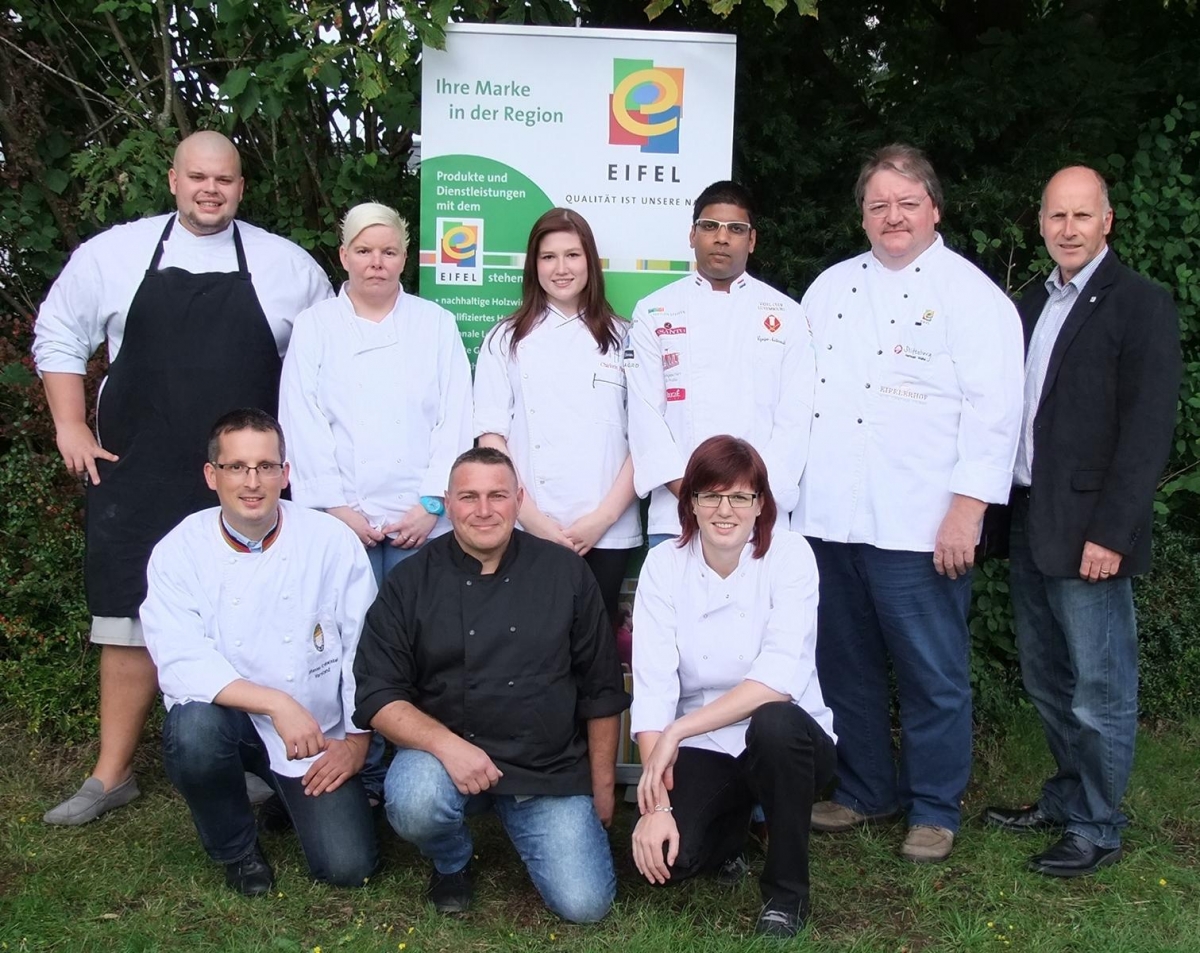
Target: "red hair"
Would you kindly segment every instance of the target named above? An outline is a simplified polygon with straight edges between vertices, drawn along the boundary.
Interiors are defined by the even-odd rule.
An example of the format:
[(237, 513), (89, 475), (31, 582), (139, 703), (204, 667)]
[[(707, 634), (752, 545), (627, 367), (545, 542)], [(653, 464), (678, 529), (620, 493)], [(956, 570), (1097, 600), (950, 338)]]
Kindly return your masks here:
[(768, 550), (777, 516), (777, 506), (769, 486), (767, 468), (760, 454), (745, 440), (728, 435), (717, 435), (704, 440), (691, 455), (683, 476), (678, 499), (678, 513), (682, 529), (678, 542), (681, 548), (689, 544), (699, 531), (699, 524), (693, 509), (693, 494), (700, 492), (724, 491), (740, 483), (747, 484), (757, 495), (762, 508), (749, 541), (754, 542), (753, 558), (762, 558)]

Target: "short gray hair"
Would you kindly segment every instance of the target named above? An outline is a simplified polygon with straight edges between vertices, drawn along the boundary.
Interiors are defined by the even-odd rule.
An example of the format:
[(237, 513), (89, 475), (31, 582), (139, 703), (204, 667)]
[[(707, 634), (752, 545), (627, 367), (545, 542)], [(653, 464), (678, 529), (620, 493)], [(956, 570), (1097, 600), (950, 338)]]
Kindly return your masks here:
[(930, 197), (933, 205), (938, 211), (942, 210), (944, 202), (943, 190), (937, 175), (925, 154), (917, 147), (900, 143), (894, 143), (875, 151), (863, 165), (854, 188), (855, 204), (860, 207), (864, 204), (866, 186), (875, 173), (886, 170), (895, 172), (922, 185)]

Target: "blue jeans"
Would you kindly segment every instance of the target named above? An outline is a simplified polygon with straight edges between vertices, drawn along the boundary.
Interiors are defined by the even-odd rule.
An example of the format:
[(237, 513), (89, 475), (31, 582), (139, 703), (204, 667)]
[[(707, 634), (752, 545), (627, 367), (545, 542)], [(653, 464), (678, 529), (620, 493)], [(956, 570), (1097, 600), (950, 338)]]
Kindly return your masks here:
[(254, 814), (246, 792), (245, 771), (251, 771), (269, 783), (288, 811), (314, 879), (340, 886), (361, 886), (378, 865), (378, 848), (371, 811), (359, 776), (350, 779), (334, 791), (314, 797), (304, 794), (302, 778), (287, 777), (272, 772), (265, 748), (247, 713), (202, 701), (175, 705), (167, 714), (163, 729), (164, 765), (168, 778), (186, 800), (204, 849), (214, 861), (228, 865), (246, 856), (256, 843), (257, 834)]
[[(833, 800), (868, 816), (903, 810), (909, 825), (934, 825), (957, 831), (960, 825), (960, 801), (970, 777), (972, 734), (968, 615), (971, 590), (970, 573), (953, 581), (935, 572), (931, 552), (888, 551), (864, 544), (833, 543), (810, 538), (820, 574), (817, 668), (824, 699), (833, 712), (837, 741), (838, 781)], [(898, 775), (893, 755), (888, 674), (889, 658), (898, 686), (901, 731)]]
[(366, 549), (370, 565), (376, 580), (377, 587), (382, 588), (384, 580), (394, 567), (406, 559), (420, 551), (420, 547), (407, 549), (391, 545), (391, 540), (387, 539), (382, 543)]
[(548, 908), (566, 921), (595, 922), (605, 917), (615, 897), (616, 881), (608, 837), (596, 814), (590, 796), (561, 796), (465, 795), (459, 792), (439, 760), (429, 753), (413, 749), (398, 749), (387, 775), (385, 788), (387, 818), (400, 837), (416, 845), (441, 873), (454, 873), (465, 867), (472, 857), (473, 844), (466, 817), (494, 810)]
[(1120, 845), (1120, 831), (1129, 823), (1120, 808), (1132, 768), (1137, 721), (1137, 636), (1131, 581), (1127, 577), (1091, 583), (1078, 578), (1056, 578), (1043, 575), (1034, 564), (1027, 537), (1028, 502), (1015, 499), (1010, 544), (1010, 582), (1019, 656), (1025, 688), (1041, 717), (1047, 744), (1059, 770), (1043, 786), (1039, 802), (1042, 812), (1099, 847), (1110, 848)]
[[(374, 732), (365, 763), (360, 776), (370, 798), (379, 801), (383, 799), (383, 789), (387, 769), (383, 762), (385, 754), (386, 740), (380, 732)], [(378, 588), (382, 588), (384, 580), (394, 567), (419, 551), (421, 547), (408, 549), (392, 546), (389, 539), (383, 543), (366, 549), (370, 565)]]

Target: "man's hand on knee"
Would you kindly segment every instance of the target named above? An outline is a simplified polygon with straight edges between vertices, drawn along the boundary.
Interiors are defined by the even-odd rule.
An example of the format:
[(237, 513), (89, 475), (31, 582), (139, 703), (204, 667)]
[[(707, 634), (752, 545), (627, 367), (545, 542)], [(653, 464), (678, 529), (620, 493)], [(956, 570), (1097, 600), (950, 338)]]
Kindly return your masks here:
[(470, 795), (479, 794), (496, 784), (503, 775), (484, 750), (453, 734), (435, 753), (460, 793)]
[(361, 771), (367, 755), (371, 737), (370, 733), (348, 734), (344, 740), (329, 740), (323, 754), (309, 769), (303, 779), (305, 794), (313, 797), (337, 790), (341, 785)]

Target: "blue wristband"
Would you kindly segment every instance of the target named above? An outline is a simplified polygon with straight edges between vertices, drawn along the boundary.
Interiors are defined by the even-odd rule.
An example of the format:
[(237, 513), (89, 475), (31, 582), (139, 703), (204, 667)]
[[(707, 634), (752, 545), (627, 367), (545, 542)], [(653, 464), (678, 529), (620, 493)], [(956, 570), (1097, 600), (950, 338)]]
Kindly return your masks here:
[(419, 501), (426, 511), (431, 514), (439, 517), (445, 515), (445, 507), (442, 499), (434, 496), (422, 496)]

